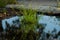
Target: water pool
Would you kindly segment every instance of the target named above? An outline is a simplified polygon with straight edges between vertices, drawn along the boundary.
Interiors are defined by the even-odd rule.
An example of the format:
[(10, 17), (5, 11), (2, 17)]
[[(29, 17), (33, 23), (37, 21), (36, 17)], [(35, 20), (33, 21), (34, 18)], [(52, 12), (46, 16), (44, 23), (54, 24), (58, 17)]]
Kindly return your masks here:
[(50, 32), (51, 34), (53, 30), (56, 29), (56, 33), (58, 33), (60, 30), (60, 18), (56, 18), (56, 16), (50, 16), (42, 15), (38, 15), (38, 23), (41, 24), (46, 24), (45, 27), (44, 31), (47, 33)]

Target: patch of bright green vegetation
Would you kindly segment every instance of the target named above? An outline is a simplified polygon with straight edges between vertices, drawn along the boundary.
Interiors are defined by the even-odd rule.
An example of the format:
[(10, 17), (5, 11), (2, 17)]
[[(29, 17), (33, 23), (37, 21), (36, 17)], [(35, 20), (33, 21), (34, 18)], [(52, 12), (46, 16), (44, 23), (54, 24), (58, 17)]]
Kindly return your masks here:
[(21, 23), (22, 27), (21, 27), (23, 31), (24, 30), (25, 32), (29, 32), (29, 30), (33, 30), (33, 32), (36, 28), (37, 21), (36, 16), (37, 12), (35, 10), (29, 9), (24, 9), (23, 7), (22, 12), (23, 12), (23, 16), (22, 25)]

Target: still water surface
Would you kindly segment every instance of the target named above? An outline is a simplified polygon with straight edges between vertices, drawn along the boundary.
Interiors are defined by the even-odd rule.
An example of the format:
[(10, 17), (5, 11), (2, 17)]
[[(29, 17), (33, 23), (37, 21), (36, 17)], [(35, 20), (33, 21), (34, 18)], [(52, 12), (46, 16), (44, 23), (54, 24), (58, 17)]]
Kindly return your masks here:
[[(45, 26), (43, 27), (45, 27), (44, 31), (48, 33), (49, 30), (50, 32), (50, 33), (55, 29), (58, 31), (56, 32), (57, 34), (60, 30), (60, 18), (56, 18), (55, 16), (50, 16), (42, 15), (38, 15), (38, 23), (41, 24), (45, 24)], [(2, 26), (5, 31), (6, 27), (6, 22), (5, 24), (6, 21), (11, 25), (14, 23), (11, 21), (16, 20), (20, 19), (19, 20), (21, 19), (17, 16), (7, 19), (2, 20)], [(23, 18), (23, 17), (22, 16), (22, 18)]]
[(45, 28), (44, 31), (48, 33), (50, 31), (51, 34), (53, 30), (56, 29), (56, 33), (58, 33), (60, 30), (60, 18), (56, 18), (56, 16), (49, 16), (43, 15), (39, 15), (38, 18), (38, 23), (41, 24), (45, 24)]

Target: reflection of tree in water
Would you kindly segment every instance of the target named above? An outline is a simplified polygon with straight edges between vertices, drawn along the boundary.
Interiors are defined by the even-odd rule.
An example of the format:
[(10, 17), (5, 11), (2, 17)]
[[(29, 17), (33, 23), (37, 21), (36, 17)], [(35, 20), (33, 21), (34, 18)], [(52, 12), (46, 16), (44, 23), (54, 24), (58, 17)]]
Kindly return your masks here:
[[(5, 38), (9, 40), (12, 40), (13, 38), (17, 33), (18, 27), (14, 26), (16, 25), (10, 25), (6, 20), (6, 31), (5, 29), (6, 33), (6, 37)], [(18, 21), (18, 20), (17, 19), (17, 21)]]
[(0, 32), (2, 32), (3, 31), (2, 22), (0, 19)]

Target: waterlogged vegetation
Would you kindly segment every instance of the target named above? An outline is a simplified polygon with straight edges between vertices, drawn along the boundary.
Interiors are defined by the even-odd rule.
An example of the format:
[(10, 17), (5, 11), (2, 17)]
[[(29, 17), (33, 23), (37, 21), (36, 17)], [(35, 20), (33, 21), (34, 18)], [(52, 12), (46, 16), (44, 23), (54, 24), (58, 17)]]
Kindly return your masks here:
[[(0, 40), (49, 40), (50, 39), (50, 40), (53, 40), (56, 39), (56, 36), (59, 36), (60, 35), (60, 31), (58, 31), (58, 33), (56, 34), (57, 30), (59, 30), (60, 27), (59, 27), (60, 25), (58, 25), (58, 24), (60, 24), (56, 18), (55, 16), (53, 17), (52, 16), (44, 16), (44, 14), (42, 12), (40, 14), (37, 12), (37, 10), (32, 10), (32, 9), (26, 9), (24, 7), (20, 7), (20, 8), (16, 9), (12, 7), (9, 9), (9, 8), (6, 9), (5, 7), (7, 4), (16, 4), (17, 3), (16, 0), (3, 0), (4, 1), (0, 0), (0, 8), (2, 8), (2, 10), (0, 10), (0, 23), (1, 25), (0, 25), (0, 33), (1, 35), (0, 36), (2, 36), (0, 37)], [(50, 34), (51, 33), (50, 30), (52, 29), (53, 31), (52, 31), (52, 34)], [(2, 29), (2, 24), (4, 24)], [(51, 36), (53, 39), (51, 39)], [(5, 29), (4, 27), (6, 27)], [(49, 27), (51, 28), (49, 29)], [(46, 31), (48, 31), (47, 33)], [(3, 23), (1, 24), (1, 23)], [(51, 26), (51, 25), (53, 25)], [(53, 28), (55, 28), (53, 29)], [(8, 10), (7, 10), (8, 9)], [(38, 15), (37, 15), (38, 14)], [(60, 17), (59, 17), (60, 18)], [(59, 20), (60, 21), (60, 20)], [(57, 24), (57, 25), (56, 25)], [(58, 27), (58, 28), (57, 27)], [(43, 29), (44, 29), (44, 30)], [(55, 34), (54, 33), (55, 33)]]
[[(37, 11), (36, 10), (32, 10), (32, 9), (26, 9), (24, 7), (20, 7), (18, 12), (16, 11), (17, 13), (16, 13), (16, 16), (13, 16), (14, 14), (13, 13), (15, 13), (15, 9), (13, 7), (11, 12), (12, 12), (12, 17), (9, 18), (5, 20), (5, 23), (6, 23), (6, 29), (3, 30), (3, 32), (1, 34), (3, 34), (4, 39), (3, 38), (1, 40), (3, 39), (4, 40), (4, 39), (7, 39), (7, 40), (17, 40), (18, 39), (18, 40), (41, 40), (44, 39), (44, 37), (46, 37), (46, 39), (45, 40), (48, 40), (51, 37), (47, 38), (47, 34), (51, 36), (53, 34), (54, 30), (57, 30), (59, 28), (59, 25), (56, 26), (55, 28), (54, 25), (56, 25), (56, 23), (58, 23), (58, 22), (55, 16), (53, 17), (52, 16), (46, 16), (46, 15), (44, 16), (44, 14), (41, 12), (41, 14), (40, 15), (37, 15)], [(50, 30), (48, 29), (50, 27), (50, 25), (52, 25), (52, 28), (51, 28), (53, 31), (52, 34), (50, 34), (51, 33)], [(6, 13), (5, 16), (7, 16), (8, 13), (7, 13), (7, 10), (6, 9), (3, 10), (3, 12), (5, 12)], [(59, 31), (58, 32), (56, 35), (58, 35)], [(5, 33), (4, 35), (3, 32)], [(48, 23), (47, 21), (49, 21)], [(58, 27), (57, 29), (56, 27)], [(8, 16), (9, 17), (10, 15)], [(54, 30), (53, 30), (54, 27)], [(16, 18), (16, 17), (18, 17)], [(9, 20), (11, 20), (9, 21)], [(56, 20), (54, 21), (54, 20)], [(12, 24), (10, 25), (10, 24)], [(47, 32), (47, 31), (49, 31)], [(7, 18), (7, 17), (6, 17)], [(16, 19), (16, 20), (15, 20)], [(8, 20), (8, 21), (7, 20)], [(51, 22), (52, 22), (52, 23)], [(4, 24), (4, 23), (3, 23)], [(5, 26), (4, 26), (5, 27)], [(55, 29), (56, 28), (56, 29)], [(44, 29), (44, 30), (43, 30)], [(45, 33), (46, 32), (46, 33)], [(56, 33), (56, 32), (55, 32)], [(2, 36), (2, 35), (1, 36)], [(46, 36), (45, 35), (46, 35)], [(5, 37), (6, 36), (6, 37)], [(52, 37), (53, 37), (53, 36)]]
[[(38, 39), (39, 33), (38, 32), (36, 32), (36, 29), (37, 29), (37, 17), (36, 16), (37, 16), (37, 11), (36, 10), (32, 10), (32, 9), (25, 9), (25, 8), (20, 8), (20, 10), (19, 13), (17, 12), (17, 15), (16, 15), (18, 18), (20, 18), (20, 19), (17, 20), (14, 20), (13, 16), (12, 18), (10, 18), (10, 20), (13, 20), (13, 21), (10, 21), (10, 23), (9, 23), (9, 18), (8, 19), (5, 19), (5, 21), (3, 20), (3, 22), (5, 22), (6, 25), (6, 27), (3, 32), (7, 32), (5, 34), (6, 35), (6, 38), (4, 37), (5, 39), (7, 39), (7, 40), (15, 40), (18, 39), (18, 40), (37, 40)], [(21, 15), (20, 14), (22, 14), (23, 15), (21, 20)], [(19, 27), (17, 27), (17, 24), (19, 23)], [(6, 13), (6, 17), (8, 13)], [(12, 8), (14, 10), (14, 8)], [(6, 11), (3, 11), (6, 12)], [(13, 15), (15, 15), (13, 14)], [(10, 24), (11, 23), (11, 25)], [(8, 17), (9, 17), (9, 16)], [(20, 22), (20, 23), (19, 22)], [(4, 24), (4, 23), (3, 23)], [(5, 27), (5, 26), (4, 26)]]
[(22, 40), (37, 40), (38, 34), (35, 32), (37, 27), (37, 21), (36, 14), (37, 14), (36, 10), (28, 9), (22, 8), (23, 18), (21, 22), (21, 29), (23, 32), (23, 36), (22, 34), (23, 37), (19, 39)]
[[(23, 17), (22, 24), (23, 28), (28, 32), (29, 30), (33, 30), (34, 31), (36, 27), (37, 23), (37, 21), (36, 16), (37, 12), (31, 9), (26, 9), (28, 10), (24, 9), (23, 10)], [(24, 28), (24, 27), (25, 27), (26, 28)]]

